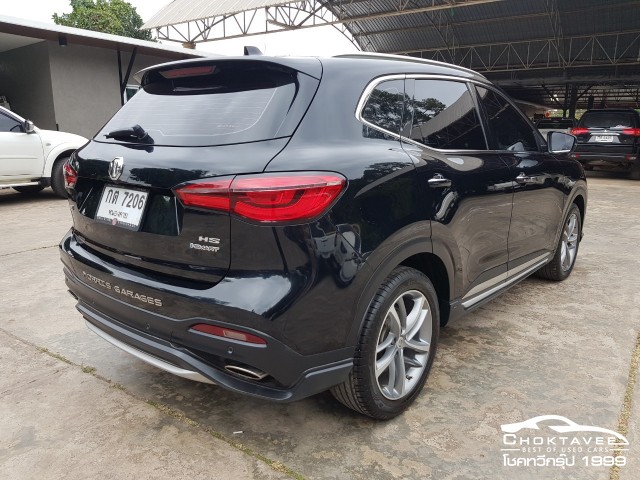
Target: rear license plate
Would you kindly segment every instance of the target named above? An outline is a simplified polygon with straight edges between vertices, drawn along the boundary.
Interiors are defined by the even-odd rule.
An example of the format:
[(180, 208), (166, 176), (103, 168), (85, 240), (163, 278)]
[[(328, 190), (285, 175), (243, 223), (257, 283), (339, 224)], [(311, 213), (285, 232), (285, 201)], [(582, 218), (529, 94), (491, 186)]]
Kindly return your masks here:
[(138, 230), (140, 225), (147, 201), (148, 193), (143, 191), (111, 186), (107, 185), (104, 189), (96, 215), (96, 220), (104, 223), (108, 223), (132, 230)]
[(611, 135), (597, 135), (594, 137), (594, 141), (597, 142), (612, 142), (613, 140), (613, 136)]

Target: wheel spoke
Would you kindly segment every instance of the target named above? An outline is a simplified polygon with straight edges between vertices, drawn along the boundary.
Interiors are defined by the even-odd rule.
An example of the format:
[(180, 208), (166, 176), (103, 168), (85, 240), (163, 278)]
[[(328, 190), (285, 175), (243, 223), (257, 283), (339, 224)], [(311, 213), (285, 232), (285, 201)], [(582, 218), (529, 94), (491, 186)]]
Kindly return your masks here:
[(402, 349), (398, 350), (393, 363), (395, 376), (393, 384), (390, 379), (389, 386), (393, 385), (393, 388), (398, 396), (400, 397), (404, 396), (406, 388), (406, 374), (404, 354)]
[(567, 236), (570, 236), (575, 230), (577, 220), (575, 215), (571, 215), (566, 229), (567, 233)]
[(397, 336), (401, 335), (402, 329), (402, 325), (401, 320), (398, 314), (393, 306), (389, 309), (386, 321), (387, 321), (391, 332), (392, 332)]
[(423, 323), (428, 310), (424, 308), (426, 300), (424, 296), (420, 295), (419, 297), (414, 299), (413, 306), (410, 312), (407, 317), (406, 330), (406, 338), (412, 338), (421, 327)]
[(380, 359), (376, 361), (376, 365), (375, 372), (376, 378), (378, 377), (388, 369), (391, 376), (391, 370), (390, 366), (394, 359), (397, 349), (393, 348), (389, 348), (385, 353)]
[(401, 332), (405, 328), (407, 323), (407, 314), (406, 307), (404, 301), (404, 296), (399, 297), (394, 304), (394, 307), (398, 307), (392, 309), (397, 312), (397, 314), (401, 328)]
[(430, 343), (423, 341), (411, 340), (407, 340), (405, 341), (406, 347), (404, 348), (408, 348), (417, 352), (424, 353), (428, 352), (430, 348)]
[(560, 261), (562, 266), (563, 265), (564, 267), (565, 263), (567, 254), (567, 244), (563, 241), (561, 245), (561, 256)]
[(379, 353), (385, 350), (393, 343), (396, 338), (396, 336), (392, 333), (394, 332), (388, 332), (388, 334), (386, 338), (380, 343), (378, 345), (376, 349), (376, 353)]

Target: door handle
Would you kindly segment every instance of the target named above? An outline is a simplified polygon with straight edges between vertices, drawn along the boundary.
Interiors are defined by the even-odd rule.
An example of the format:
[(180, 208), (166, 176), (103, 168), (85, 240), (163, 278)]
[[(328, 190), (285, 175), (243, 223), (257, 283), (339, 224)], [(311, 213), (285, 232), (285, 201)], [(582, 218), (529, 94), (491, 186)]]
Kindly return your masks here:
[(429, 187), (434, 188), (443, 188), (450, 187), (452, 183), (451, 181), (440, 174), (435, 174), (433, 177), (428, 180), (428, 183)]
[(520, 172), (518, 176), (515, 179), (516, 182), (520, 184), (532, 184), (537, 182), (537, 181), (536, 177), (532, 176), (528, 176), (523, 173), (525, 172)]

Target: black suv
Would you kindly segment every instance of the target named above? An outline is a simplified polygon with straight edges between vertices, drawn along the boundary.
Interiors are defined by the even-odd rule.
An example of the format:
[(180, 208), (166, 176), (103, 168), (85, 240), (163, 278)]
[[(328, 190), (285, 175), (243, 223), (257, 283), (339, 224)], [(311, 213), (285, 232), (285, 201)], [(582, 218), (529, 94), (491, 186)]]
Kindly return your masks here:
[(513, 103), (482, 76), (461, 67), (403, 57), (353, 55), (323, 59), (251, 57), (184, 61), (156, 66), (141, 72), (141, 89), (64, 168), (74, 225), (60, 245), (66, 281), (90, 330), (145, 361), (175, 374), (266, 399), (289, 402), (328, 389), (344, 404), (371, 417), (390, 418), (404, 410), (420, 392), (433, 362), (440, 325), (480, 305), (536, 271), (552, 280), (564, 280), (574, 267), (588, 198), (582, 166), (568, 157), (575, 138), (554, 131), (551, 148)]
[(597, 110), (589, 110), (583, 114), (577, 126), (570, 132), (577, 137), (577, 144), (572, 157), (576, 159), (588, 170), (597, 169), (617, 170), (629, 172), (632, 178), (640, 180), (640, 114), (632, 109), (599, 109)]

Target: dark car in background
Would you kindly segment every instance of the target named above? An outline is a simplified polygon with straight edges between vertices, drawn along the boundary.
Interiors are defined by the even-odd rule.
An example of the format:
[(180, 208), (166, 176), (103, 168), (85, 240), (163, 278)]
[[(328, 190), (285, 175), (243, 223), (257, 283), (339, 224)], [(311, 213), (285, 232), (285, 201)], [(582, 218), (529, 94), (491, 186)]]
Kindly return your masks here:
[(575, 138), (554, 131), (550, 147), (516, 106), (481, 74), (453, 65), (395, 56), (351, 55), (324, 59), (252, 57), (184, 61), (156, 66), (141, 72), (141, 89), (65, 167), (74, 226), (59, 244), (67, 285), (90, 329), (110, 342), (153, 365), (183, 377), (213, 383), (233, 391), (276, 401), (290, 401), (330, 389), (338, 400), (354, 410), (378, 419), (390, 418), (402, 412), (419, 394), (434, 360), (440, 325), (481, 305), (533, 273), (555, 281), (566, 279), (575, 265), (587, 202), (587, 189), (581, 165), (568, 157)]
[(536, 127), (542, 136), (546, 139), (548, 133), (555, 131), (565, 133), (570, 133), (572, 129), (576, 123), (574, 119), (568, 118), (544, 118), (536, 121)]
[(576, 159), (588, 170), (598, 169), (628, 172), (633, 179), (640, 180), (640, 114), (632, 109), (596, 109), (585, 112), (580, 119), (578, 125), (570, 132), (577, 137), (577, 145), (571, 156)]

